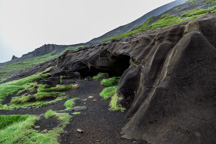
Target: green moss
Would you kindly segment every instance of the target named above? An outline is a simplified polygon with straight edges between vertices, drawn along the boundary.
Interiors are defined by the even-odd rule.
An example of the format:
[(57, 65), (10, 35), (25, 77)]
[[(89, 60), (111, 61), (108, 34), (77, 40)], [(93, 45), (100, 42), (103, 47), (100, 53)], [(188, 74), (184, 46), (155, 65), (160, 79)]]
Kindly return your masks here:
[(106, 78), (107, 76), (107, 74), (105, 73), (99, 73), (95, 76), (93, 76), (93, 80), (101, 78)]
[(216, 0), (209, 0), (204, 3), (208, 4), (211, 3), (209, 4), (213, 3), (216, 3)]
[(46, 98), (51, 98), (65, 96), (65, 93), (57, 92), (39, 92), (37, 93), (33, 96), (37, 99), (35, 100), (40, 100)]
[(14, 123), (23, 121), (27, 119), (29, 117), (27, 115), (23, 116), (19, 115), (0, 115), (0, 130)]
[[(53, 129), (49, 131), (44, 132), (40, 132), (36, 130), (32, 129), (32, 126), (33, 128), (35, 122), (41, 117), (37, 116), (32, 116), (28, 115), (20, 116), (22, 118), (18, 118), (19, 120), (12, 123), (13, 124), (8, 125), (2, 129), (0, 131), (0, 143), (5, 144), (29, 144), (33, 143), (42, 144), (58, 144), (58, 139), (61, 133), (64, 133), (64, 129), (69, 122), (71, 117), (69, 114), (63, 113), (58, 113), (54, 112), (51, 114), (54, 114), (58, 119), (60, 123)], [(11, 116), (7, 116), (1, 115), (0, 118), (3, 117), (5, 117), (2, 119), (10, 119)], [(14, 114), (12, 117), (16, 117)]]
[(198, 1), (196, 0), (188, 0), (189, 3)]
[(109, 39), (103, 40), (103, 42), (108, 41), (114, 39), (124, 38), (127, 37), (132, 36), (140, 32), (142, 32), (148, 30), (148, 26), (149, 22), (155, 17), (150, 17), (149, 19), (144, 22), (145, 23), (140, 26), (125, 33), (111, 38)]
[(44, 92), (57, 91), (64, 91), (69, 89), (73, 89), (78, 88), (76, 86), (72, 85), (68, 86), (64, 85), (58, 85), (55, 87), (49, 88), (45, 88), (44, 84), (43, 86), (42, 84), (39, 89), (39, 92)]
[(174, 9), (176, 11), (182, 8), (180, 7), (178, 7)]
[(55, 116), (56, 113), (52, 110), (48, 110), (45, 114), (44, 116), (47, 120), (48, 119), (52, 117)]
[(30, 95), (25, 96), (27, 95), (23, 95), (19, 97), (13, 97), (11, 100), (12, 105), (13, 104), (17, 104), (24, 103), (28, 102), (30, 98)]
[(76, 115), (80, 115), (82, 113), (80, 112), (74, 112), (71, 114)]
[(15, 63), (7, 65), (8, 66), (1, 67), (1, 69), (14, 70), (22, 69), (25, 68), (33, 66), (47, 61), (57, 58), (63, 54), (65, 52), (69, 50), (75, 50), (83, 46), (78, 46), (76, 47), (68, 47), (62, 52), (56, 55), (54, 55), (56, 52), (56, 50), (55, 50), (48, 54), (41, 56), (30, 59), (29, 59)]
[(67, 108), (65, 109), (73, 108), (75, 105), (75, 100), (80, 98), (77, 97), (75, 98), (74, 98), (67, 100), (64, 104), (64, 106)]
[(159, 28), (162, 28), (163, 27), (172, 25), (177, 24), (183, 22), (180, 17), (176, 17), (172, 15), (168, 16), (167, 16), (160, 19), (154, 23), (149, 26), (152, 30)]
[(120, 110), (120, 111), (124, 112), (125, 108), (123, 108), (119, 106), (118, 107), (117, 101), (118, 103), (118, 98), (119, 98), (116, 92), (112, 97), (110, 103), (110, 110), (116, 111)]
[(118, 86), (111, 86), (113, 87), (108, 87), (104, 89), (103, 90), (100, 94), (100, 96), (101, 96), (106, 100), (116, 93), (117, 87)]
[(103, 79), (101, 82), (102, 85), (110, 86), (117, 85), (119, 81), (120, 77), (114, 77), (107, 79)]
[(182, 17), (197, 17), (203, 15), (207, 13), (214, 12), (216, 11), (216, 6), (215, 6), (213, 7), (212, 7), (208, 9), (203, 9), (197, 8), (189, 11), (183, 14), (182, 13)]
[(21, 79), (9, 82), (2, 84), (0, 84), (0, 107), (2, 102), (7, 96), (11, 95), (20, 90), (24, 90), (28, 84), (34, 82), (35, 80), (47, 77), (50, 74), (45, 72), (47, 72), (52, 68), (49, 68), (43, 72), (38, 73), (28, 77)]

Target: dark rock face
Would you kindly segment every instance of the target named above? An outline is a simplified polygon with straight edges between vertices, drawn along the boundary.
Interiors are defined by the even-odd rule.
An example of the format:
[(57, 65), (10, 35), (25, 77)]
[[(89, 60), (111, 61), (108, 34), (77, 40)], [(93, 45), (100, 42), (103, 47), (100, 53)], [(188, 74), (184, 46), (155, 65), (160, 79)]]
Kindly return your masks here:
[(19, 58), (17, 57), (14, 55), (13, 55), (11, 60), (14, 60)]
[(202, 143), (212, 144), (216, 144), (216, 99), (215, 95), (216, 91), (216, 33), (216, 13), (200, 17), (194, 20), (177, 25), (164, 28), (135, 38), (115, 41), (94, 47), (81, 49), (75, 52), (67, 52), (58, 59), (58, 71), (65, 71), (78, 72), (83, 76), (87, 76), (92, 75), (98, 72), (106, 72), (112, 75), (122, 75), (118, 85), (118, 93), (120, 97), (119, 103), (129, 109), (127, 115), (131, 119), (128, 123), (122, 130), (123, 137), (128, 138), (143, 139), (152, 144), (204, 144)]

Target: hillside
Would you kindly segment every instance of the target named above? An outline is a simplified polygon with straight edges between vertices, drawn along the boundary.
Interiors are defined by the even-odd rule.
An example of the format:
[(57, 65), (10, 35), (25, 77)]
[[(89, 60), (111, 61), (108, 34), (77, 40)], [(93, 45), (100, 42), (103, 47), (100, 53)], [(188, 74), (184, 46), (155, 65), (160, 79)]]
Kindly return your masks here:
[(88, 42), (93, 44), (98, 43), (106, 39), (109, 39), (116, 36), (124, 33), (130, 31), (130, 30), (135, 28), (139, 26), (144, 23), (147, 19), (153, 16), (155, 16), (159, 15), (164, 12), (167, 11), (167, 10), (172, 8), (183, 3), (188, 0), (177, 0), (175, 1), (160, 7), (144, 15), (138, 19), (126, 25), (122, 26), (119, 27), (113, 30), (112, 30), (101, 36), (93, 39), (90, 41)]
[[(216, 0), (191, 0), (186, 3), (170, 9), (154, 17), (149, 18), (139, 26), (106, 42), (89, 46), (75, 46), (67, 47), (62, 51), (57, 51), (48, 44), (49, 50), (43, 49), (28, 53), (34, 57), (0, 67), (0, 74), (4, 80), (0, 84), (0, 143), (5, 144), (41, 143), (48, 144), (137, 144), (216, 144), (216, 99), (215, 95), (216, 85), (216, 44)], [(7, 77), (9, 71), (11, 76)]]

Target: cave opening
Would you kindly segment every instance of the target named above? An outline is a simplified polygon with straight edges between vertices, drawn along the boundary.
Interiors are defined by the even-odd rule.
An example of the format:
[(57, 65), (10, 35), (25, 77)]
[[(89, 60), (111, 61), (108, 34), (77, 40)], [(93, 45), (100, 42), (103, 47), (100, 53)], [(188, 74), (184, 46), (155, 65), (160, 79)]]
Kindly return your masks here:
[[(90, 68), (88, 67), (84, 69), (79, 71), (81, 75), (81, 77), (86, 78), (84, 77), (90, 76), (94, 76), (98, 74), (100, 72), (104, 73), (108, 73), (110, 77), (115, 76), (121, 76), (126, 69), (130, 66), (130, 57), (125, 55), (120, 55), (116, 56), (106, 57), (106, 60), (101, 65), (101, 61), (99, 65), (96, 61), (96, 64), (91, 66)], [(98, 61), (102, 60), (100, 58), (96, 60)]]

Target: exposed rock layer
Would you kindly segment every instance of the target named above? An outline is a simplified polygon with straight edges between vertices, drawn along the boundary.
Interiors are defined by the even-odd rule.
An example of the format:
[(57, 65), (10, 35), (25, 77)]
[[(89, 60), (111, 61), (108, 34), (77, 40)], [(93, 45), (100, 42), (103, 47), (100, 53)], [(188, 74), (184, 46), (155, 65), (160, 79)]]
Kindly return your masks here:
[(145, 35), (123, 41), (116, 41), (89, 48), (85, 48), (72, 52), (67, 52), (58, 59), (58, 71), (78, 71), (83, 76), (93, 75), (100, 71), (107, 72), (111, 75), (122, 75), (118, 87), (118, 93), (121, 98), (120, 104), (121, 104), (129, 109), (127, 116), (131, 118), (130, 122), (123, 128), (122, 133), (125, 138), (130, 138), (143, 139), (153, 144), (201, 144), (205, 143), (212, 144), (216, 143), (216, 96), (215, 98), (216, 89), (216, 14), (208, 14), (192, 21), (154, 31)]

